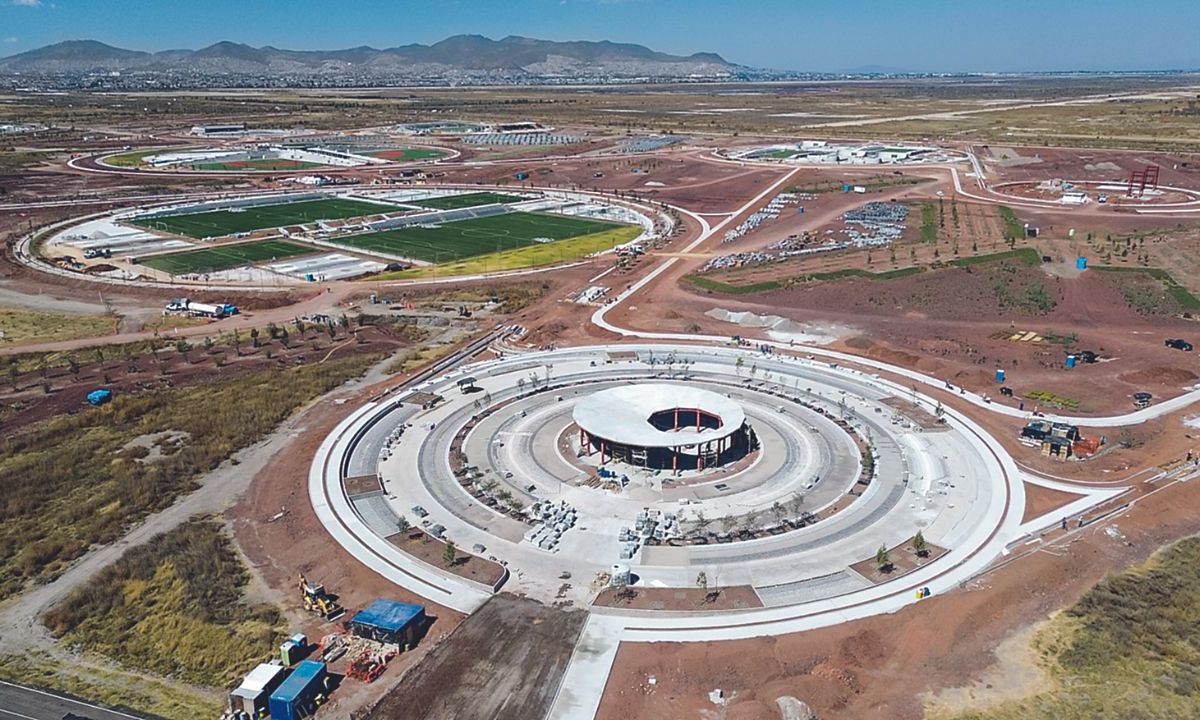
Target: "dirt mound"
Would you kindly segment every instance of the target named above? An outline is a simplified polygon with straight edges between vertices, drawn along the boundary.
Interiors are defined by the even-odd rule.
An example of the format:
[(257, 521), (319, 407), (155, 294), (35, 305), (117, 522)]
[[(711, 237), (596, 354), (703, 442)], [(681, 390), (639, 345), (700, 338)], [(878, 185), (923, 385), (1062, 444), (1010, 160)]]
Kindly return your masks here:
[(1006, 319), (1016, 317), (1041, 317), (1052, 313), (1063, 299), (1063, 291), (1060, 285), (1036, 267), (1005, 259), (973, 267), (949, 267), (900, 278), (884, 279), (851, 278), (807, 284), (797, 284), (786, 289), (755, 296), (754, 300), (764, 305), (784, 308), (793, 307), (847, 313), (959, 320)]
[(863, 336), (855, 336), (845, 340), (844, 343), (846, 347), (858, 350), (868, 350), (876, 344), (871, 339)]
[(1118, 379), (1136, 385), (1163, 385), (1177, 387), (1194, 383), (1199, 378), (1196, 374), (1189, 370), (1183, 368), (1159, 366), (1126, 373), (1119, 375)]
[(494, 596), (469, 618), (444, 642), (433, 650), (425, 661), (408, 672), (366, 717), (370, 720), (446, 720), (463, 717), (463, 708), (471, 708), (470, 716), (507, 719), (544, 717), (557, 689), (587, 614), (581, 611), (566, 611), (505, 593)]
[(893, 364), (911, 368), (917, 368), (922, 360), (920, 356), (911, 353), (879, 346), (874, 346), (867, 353), (868, 357)]

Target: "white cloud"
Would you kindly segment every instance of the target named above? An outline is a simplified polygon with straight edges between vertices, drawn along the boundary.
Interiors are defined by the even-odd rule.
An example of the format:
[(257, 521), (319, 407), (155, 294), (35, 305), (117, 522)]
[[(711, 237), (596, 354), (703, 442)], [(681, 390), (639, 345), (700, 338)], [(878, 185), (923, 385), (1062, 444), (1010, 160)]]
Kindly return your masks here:
[(37, 7), (41, 5), (41, 0), (10, 0), (10, 3), (15, 6), (32, 7)]
[(11, 36), (3, 38), (3, 43), (8, 44), (13, 44), (18, 42), (19, 38)]

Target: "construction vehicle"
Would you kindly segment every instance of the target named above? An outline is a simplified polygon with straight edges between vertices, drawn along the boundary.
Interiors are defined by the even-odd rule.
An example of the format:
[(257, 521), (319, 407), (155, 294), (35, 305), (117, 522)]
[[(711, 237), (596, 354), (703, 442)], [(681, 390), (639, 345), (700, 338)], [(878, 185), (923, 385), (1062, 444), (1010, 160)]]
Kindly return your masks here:
[(308, 582), (304, 575), (300, 573), (298, 581), (298, 587), (301, 593), (304, 607), (309, 612), (321, 615), (327, 620), (332, 621), (342, 616), (345, 612), (344, 608), (326, 591), (323, 585)]

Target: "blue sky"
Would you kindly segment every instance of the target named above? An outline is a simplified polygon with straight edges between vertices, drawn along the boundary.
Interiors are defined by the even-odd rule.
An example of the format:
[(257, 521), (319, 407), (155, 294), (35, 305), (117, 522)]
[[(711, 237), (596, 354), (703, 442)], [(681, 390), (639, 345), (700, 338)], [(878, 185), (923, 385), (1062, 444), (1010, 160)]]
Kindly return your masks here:
[(585, 39), (633, 42), (671, 53), (715, 51), (731, 61), (754, 66), (807, 71), (826, 71), (876, 65), (922, 71), (1124, 70), (1200, 68), (1200, 0), (841, 0), (423, 0), (341, 0), (0, 0), (0, 55), (8, 55), (66, 39), (95, 39), (130, 49), (198, 48), (222, 39), (294, 49), (328, 49), (366, 45), (388, 47), (415, 42), (430, 43), (454, 34), (476, 33), (498, 38), (511, 34), (555, 40)]

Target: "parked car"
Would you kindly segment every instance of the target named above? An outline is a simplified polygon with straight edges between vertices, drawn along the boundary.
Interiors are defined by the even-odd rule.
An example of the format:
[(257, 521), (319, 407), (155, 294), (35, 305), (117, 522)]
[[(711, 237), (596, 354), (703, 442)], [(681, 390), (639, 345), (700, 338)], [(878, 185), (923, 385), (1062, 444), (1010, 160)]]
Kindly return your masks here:
[(421, 518), (428, 516), (428, 512), (423, 506), (417, 505), (418, 506), (413, 506), (412, 511), (414, 514)]
[(1193, 345), (1185, 340), (1176, 338), (1174, 338), (1165, 340), (1165, 346), (1171, 348), (1184, 351), (1193, 351)]

